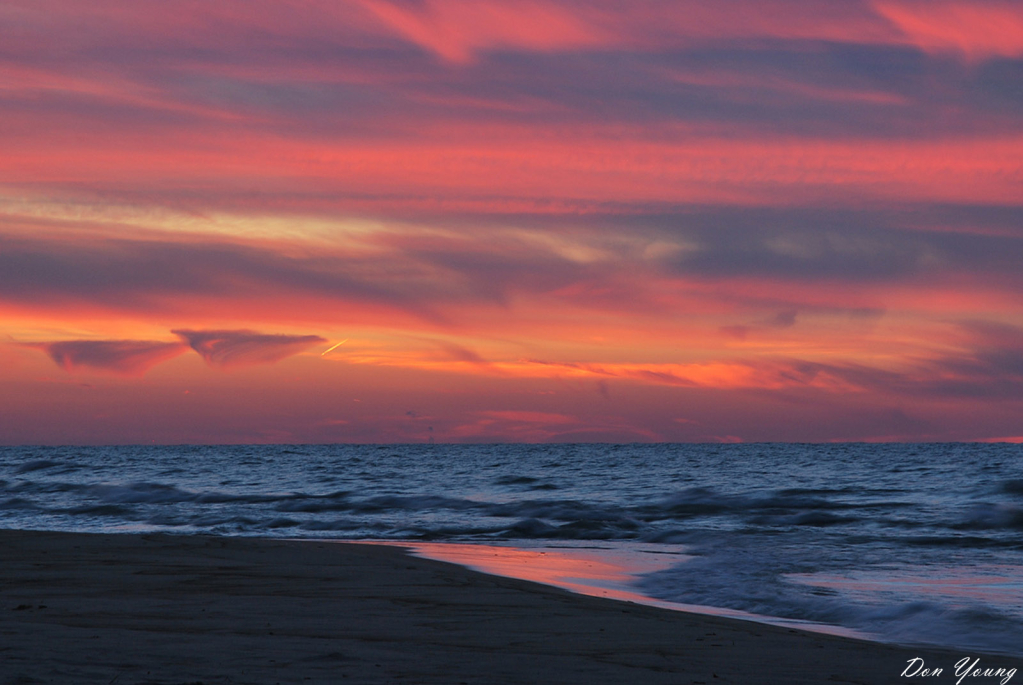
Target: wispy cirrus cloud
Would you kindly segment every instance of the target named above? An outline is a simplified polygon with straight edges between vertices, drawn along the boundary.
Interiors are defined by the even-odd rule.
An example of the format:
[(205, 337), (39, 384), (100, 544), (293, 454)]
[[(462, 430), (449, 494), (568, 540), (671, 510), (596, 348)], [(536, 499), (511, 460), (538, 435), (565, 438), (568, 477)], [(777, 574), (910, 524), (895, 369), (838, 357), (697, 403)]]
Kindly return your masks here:
[[(435, 216), (422, 223), (381, 221), (370, 229), (350, 230), (344, 223), (321, 220), (321, 232), (342, 238), (325, 242), (317, 235), (259, 240), (243, 236), (147, 229), (144, 216), (131, 223), (133, 238), (114, 235), (98, 221), (78, 222), (62, 218), (36, 219), (0, 214), (0, 296), (44, 298), (47, 293), (118, 294), (125, 301), (163, 293), (226, 294), (243, 292), (304, 291), (382, 303), (407, 301), (418, 307), (447, 299), (492, 300), (507, 284), (518, 281), (525, 290), (554, 290), (579, 280), (608, 274), (608, 268), (636, 259), (665, 272), (715, 278), (752, 277), (860, 282), (901, 280), (936, 271), (1008, 276), (1017, 273), (1015, 256), (1023, 249), (1023, 208), (1011, 205), (929, 206), (908, 205), (857, 210), (808, 207), (742, 207), (714, 205), (651, 204), (587, 209), (584, 217), (522, 212), (495, 216), (452, 212), (442, 230)], [(244, 227), (247, 217), (238, 214), (227, 219)], [(173, 221), (185, 221), (188, 215), (171, 215)], [(472, 281), (472, 288), (455, 287), (460, 282)], [(217, 231), (219, 222), (209, 221), (208, 228)]]
[[(20, 318), (115, 316), (158, 322), (178, 320), (198, 329), (330, 326), (341, 317), (351, 326), (375, 326), (422, 336), (440, 332), (528, 339), (577, 340), (597, 326), (590, 323), (598, 315), (603, 335), (652, 340), (686, 340), (704, 330), (721, 345), (720, 330), (734, 340), (789, 336), (789, 345), (820, 330), (802, 325), (821, 317), (840, 317), (854, 327), (900, 308), (960, 317), (974, 310), (971, 302), (982, 296), (990, 314), (1005, 315), (1015, 310), (1012, 288), (1023, 287), (1016, 257), (1023, 245), (1013, 226), (1019, 211), (993, 212), (987, 220), (980, 209), (969, 223), (946, 212), (941, 231), (898, 224), (903, 215), (872, 212), (857, 213), (705, 207), (646, 216), (596, 214), (581, 220), (533, 215), (501, 220), (461, 217), (445, 230), (406, 224), (347, 235), (344, 240), (258, 240), (242, 237), (135, 230), (133, 239), (111, 236), (108, 231), (45, 230), (45, 222), (0, 234), (0, 307)], [(466, 349), (442, 348), (446, 358), (477, 362), (499, 358), (471, 343)]]
[(299, 335), (265, 334), (247, 330), (191, 330), (184, 329), (171, 331), (177, 335), (202, 357), (209, 365), (228, 368), (258, 364), (271, 364), (300, 353), (315, 345), (327, 343), (326, 339), (316, 335)]

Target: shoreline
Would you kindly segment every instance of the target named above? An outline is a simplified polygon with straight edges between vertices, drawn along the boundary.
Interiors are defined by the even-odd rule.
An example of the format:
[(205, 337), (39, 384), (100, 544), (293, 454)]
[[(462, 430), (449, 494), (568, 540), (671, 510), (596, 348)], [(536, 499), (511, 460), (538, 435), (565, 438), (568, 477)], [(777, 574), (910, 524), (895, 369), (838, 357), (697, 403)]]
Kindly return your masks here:
[[(477, 572), (458, 565), (412, 556), (399, 547), (336, 541), (139, 534), (103, 534), (0, 530), (0, 683), (137, 683), (177, 685), (184, 683), (588, 683), (896, 683), (914, 658), (944, 673), (925, 682), (956, 682), (955, 664), (965, 657), (980, 658), (979, 668), (1022, 668), (1023, 659), (935, 648), (898, 646), (577, 594), (548, 585)], [(995, 683), (1000, 678), (968, 676), (963, 683)]]

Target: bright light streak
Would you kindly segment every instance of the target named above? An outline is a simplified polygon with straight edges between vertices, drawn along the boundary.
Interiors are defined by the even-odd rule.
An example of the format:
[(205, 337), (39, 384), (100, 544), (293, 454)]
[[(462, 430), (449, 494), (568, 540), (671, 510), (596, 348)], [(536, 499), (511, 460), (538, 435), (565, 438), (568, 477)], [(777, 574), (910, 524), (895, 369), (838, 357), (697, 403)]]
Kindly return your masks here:
[(324, 356), (326, 355), (335, 349), (349, 340), (348, 338), (337, 343), (329, 348), (320, 355)]

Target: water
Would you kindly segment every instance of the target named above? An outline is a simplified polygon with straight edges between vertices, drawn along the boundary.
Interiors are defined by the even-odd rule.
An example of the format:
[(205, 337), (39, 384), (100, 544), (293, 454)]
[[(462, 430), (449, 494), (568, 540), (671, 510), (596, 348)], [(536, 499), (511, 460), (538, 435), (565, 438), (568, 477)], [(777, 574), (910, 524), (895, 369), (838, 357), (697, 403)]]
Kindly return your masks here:
[(0, 447), (0, 528), (119, 532), (156, 531), (234, 535), (457, 542), (547, 549), (582, 548), (605, 558), (662, 552), (656, 565), (637, 566), (630, 591), (656, 600), (829, 625), (889, 642), (920, 643), (1023, 655), (1023, 445), (850, 445), (742, 445), (242, 446), (48, 448)]

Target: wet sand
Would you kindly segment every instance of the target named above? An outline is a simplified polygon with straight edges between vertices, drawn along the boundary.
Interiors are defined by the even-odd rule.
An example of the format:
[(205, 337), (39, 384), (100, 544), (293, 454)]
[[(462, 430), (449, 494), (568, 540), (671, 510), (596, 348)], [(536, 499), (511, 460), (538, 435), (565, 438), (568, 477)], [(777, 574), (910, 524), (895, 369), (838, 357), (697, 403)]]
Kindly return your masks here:
[[(221, 683), (473, 683), (627, 684), (748, 683), (956, 683), (955, 662), (967, 656), (980, 657), (979, 667), (1023, 668), (1023, 659), (917, 648), (904, 648), (573, 594), (553, 587), (479, 573), (454, 565), (408, 556), (395, 547), (325, 542), (153, 535), (101, 535), (0, 531), (0, 683), (206, 684)], [(945, 670), (940, 677), (899, 677), (914, 656)], [(1000, 682), (997, 678), (969, 677), (970, 685)]]

